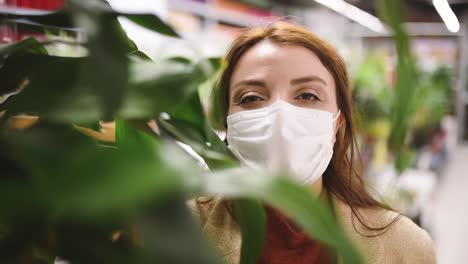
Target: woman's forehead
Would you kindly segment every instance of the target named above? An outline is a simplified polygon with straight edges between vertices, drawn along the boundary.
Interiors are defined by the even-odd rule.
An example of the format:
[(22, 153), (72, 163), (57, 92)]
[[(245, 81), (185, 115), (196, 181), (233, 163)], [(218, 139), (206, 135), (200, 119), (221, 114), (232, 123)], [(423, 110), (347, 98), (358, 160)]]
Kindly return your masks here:
[(330, 86), (334, 86), (334, 80), (332, 76), (317, 56), (310, 50), (302, 46), (289, 44), (285, 45), (279, 45), (269, 41), (263, 41), (247, 51), (238, 61), (232, 76), (230, 86), (245, 79), (266, 79), (273, 82), (287, 79), (291, 80), (308, 76), (316, 76), (322, 79)]

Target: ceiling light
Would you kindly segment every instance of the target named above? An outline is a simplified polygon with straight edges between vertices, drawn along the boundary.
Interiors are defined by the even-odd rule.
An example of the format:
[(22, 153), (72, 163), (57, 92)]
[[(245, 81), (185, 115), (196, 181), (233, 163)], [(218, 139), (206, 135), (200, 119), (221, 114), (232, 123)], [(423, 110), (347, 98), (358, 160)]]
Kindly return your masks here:
[(364, 26), (375, 32), (380, 33), (386, 33), (387, 31), (384, 24), (376, 17), (342, 0), (314, 0), (317, 2), (327, 7)]
[(448, 0), (432, 0), (433, 4), (435, 8), (441, 17), (446, 26), (448, 30), (455, 33), (459, 31), (460, 27), (459, 21), (453, 11), (450, 7), (447, 1)]

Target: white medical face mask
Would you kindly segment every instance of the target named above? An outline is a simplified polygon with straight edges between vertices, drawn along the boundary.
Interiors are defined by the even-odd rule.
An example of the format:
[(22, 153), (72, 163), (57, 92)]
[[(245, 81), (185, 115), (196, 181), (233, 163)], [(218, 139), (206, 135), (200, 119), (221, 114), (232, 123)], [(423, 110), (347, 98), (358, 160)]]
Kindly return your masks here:
[(280, 100), (266, 107), (253, 110), (248, 110), (232, 114), (227, 117), (227, 135), (228, 147), (241, 162), (245, 166), (257, 169), (265, 169), (274, 171), (281, 170), (288, 170), (297, 182), (308, 185), (313, 183), (320, 178), (330, 162), (333, 152), (334, 124), (340, 113), (334, 118), (331, 112), (295, 106)]

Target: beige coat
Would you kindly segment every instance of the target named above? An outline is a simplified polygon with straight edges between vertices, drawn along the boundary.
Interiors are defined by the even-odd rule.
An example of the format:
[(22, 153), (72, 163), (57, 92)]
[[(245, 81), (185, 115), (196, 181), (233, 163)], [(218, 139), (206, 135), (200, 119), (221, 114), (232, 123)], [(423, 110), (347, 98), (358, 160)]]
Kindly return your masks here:
[[(352, 221), (352, 215), (350, 207), (335, 197), (331, 197), (335, 211), (336, 217), (343, 227), (348, 236), (361, 251), (367, 263), (377, 263), (381, 264), (390, 263), (404, 263), (413, 264), (420, 263), (429, 264), (436, 263), (436, 258), (432, 241), (428, 234), (409, 219), (403, 216), (399, 218), (395, 224), (390, 227), (386, 233), (375, 237), (366, 237), (357, 233), (353, 227), (353, 221), (356, 228), (360, 233), (368, 235), (379, 234), (375, 231), (366, 231), (363, 226), (356, 218)], [(193, 200), (188, 201), (189, 206), (200, 222), (203, 232), (213, 243), (213, 244), (223, 258), (225, 263), (230, 264), (239, 264), (241, 239), (240, 229), (236, 222), (232, 219), (225, 206), (221, 203), (221, 198), (215, 198), (206, 203), (198, 203)], [(382, 209), (362, 209), (358, 211), (368, 220), (367, 224), (371, 226), (378, 227), (390, 222), (397, 214), (394, 212)]]

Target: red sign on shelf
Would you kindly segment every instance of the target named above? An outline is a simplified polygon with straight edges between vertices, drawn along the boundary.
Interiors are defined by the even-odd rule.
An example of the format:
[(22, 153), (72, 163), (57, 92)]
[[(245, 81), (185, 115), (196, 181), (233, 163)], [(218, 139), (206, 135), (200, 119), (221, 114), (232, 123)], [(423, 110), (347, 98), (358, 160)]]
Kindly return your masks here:
[[(0, 0), (0, 6), (6, 6), (10, 7), (23, 8), (43, 10), (53, 11), (61, 9), (65, 4), (65, 0)], [(27, 37), (32, 36), (40, 39), (43, 34), (36, 32), (32, 32), (19, 26), (15, 24), (6, 23), (1, 25), (0, 26), (0, 43), (7, 43), (19, 41)]]
[(63, 7), (64, 5), (64, 0), (5, 0), (0, 2), (4, 5), (15, 7), (28, 8), (34, 9), (49, 10), (57, 10)]

